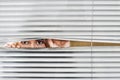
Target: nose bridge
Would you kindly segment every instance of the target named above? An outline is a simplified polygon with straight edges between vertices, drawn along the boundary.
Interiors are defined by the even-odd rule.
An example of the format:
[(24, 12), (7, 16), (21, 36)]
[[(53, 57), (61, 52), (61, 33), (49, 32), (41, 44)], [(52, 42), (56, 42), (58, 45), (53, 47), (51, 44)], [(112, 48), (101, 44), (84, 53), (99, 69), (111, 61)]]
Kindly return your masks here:
[(32, 40), (31, 43), (31, 47), (35, 47), (35, 40)]

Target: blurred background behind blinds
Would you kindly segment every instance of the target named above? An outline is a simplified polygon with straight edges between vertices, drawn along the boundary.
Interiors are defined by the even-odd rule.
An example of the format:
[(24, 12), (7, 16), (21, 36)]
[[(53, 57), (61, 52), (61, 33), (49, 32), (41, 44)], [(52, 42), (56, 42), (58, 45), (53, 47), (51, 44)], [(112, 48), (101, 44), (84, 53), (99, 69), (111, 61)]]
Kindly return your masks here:
[[(36, 38), (47, 37), (52, 38), (69, 39), (73, 40), (98, 41), (103, 41), (119, 43), (120, 37), (120, 14), (119, 16), (120, 10), (120, 0), (0, 0), (0, 45), (1, 45), (8, 41), (12, 41), (24, 39)], [(0, 49), (0, 80), (119, 80), (120, 78), (120, 47), (94, 47), (86, 47), (58, 49), (36, 49), (38, 50), (32, 49)]]

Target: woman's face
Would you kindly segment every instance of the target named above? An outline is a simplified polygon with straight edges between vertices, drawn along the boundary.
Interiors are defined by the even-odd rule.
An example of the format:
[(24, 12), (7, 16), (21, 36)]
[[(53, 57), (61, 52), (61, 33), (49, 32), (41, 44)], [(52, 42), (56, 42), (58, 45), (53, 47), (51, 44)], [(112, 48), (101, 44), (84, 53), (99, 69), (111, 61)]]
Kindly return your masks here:
[(32, 40), (28, 41), (21, 41), (18, 45), (23, 48), (45, 48), (46, 47), (44, 41), (42, 40)]
[(7, 47), (16, 48), (55, 48), (53, 47), (57, 48), (70, 47), (70, 41), (66, 40), (62, 40), (52, 39), (40, 39), (38, 40), (32, 40), (24, 41), (9, 43), (8, 42)]
[(36, 40), (22, 41), (18, 42), (8, 45), (9, 47), (16, 48), (46, 48), (44, 40), (40, 39), (42, 40)]

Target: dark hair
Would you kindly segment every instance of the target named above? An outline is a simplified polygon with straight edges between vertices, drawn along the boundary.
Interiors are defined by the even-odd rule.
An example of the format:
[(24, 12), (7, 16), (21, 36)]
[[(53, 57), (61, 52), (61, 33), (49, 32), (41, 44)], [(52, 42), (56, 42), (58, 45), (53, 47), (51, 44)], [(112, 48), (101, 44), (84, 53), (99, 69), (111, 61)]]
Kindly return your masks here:
[(50, 48), (50, 46), (48, 42), (48, 39), (44, 39), (45, 46), (48, 48)]

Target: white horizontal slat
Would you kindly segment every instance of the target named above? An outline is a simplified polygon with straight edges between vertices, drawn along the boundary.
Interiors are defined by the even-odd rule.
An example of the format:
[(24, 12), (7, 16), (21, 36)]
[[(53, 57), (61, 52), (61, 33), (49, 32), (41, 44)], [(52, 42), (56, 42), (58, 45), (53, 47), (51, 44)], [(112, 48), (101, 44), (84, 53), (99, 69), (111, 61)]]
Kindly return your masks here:
[(119, 78), (120, 73), (119, 75), (119, 73), (115, 74), (111, 74), (107, 73), (108, 74), (94, 74), (95, 77), (112, 77)]
[(27, 2), (23, 1), (22, 2), (20, 1), (18, 2), (1, 2), (0, 5), (36, 5), (40, 4), (38, 5), (43, 4), (41, 5), (45, 4), (43, 5), (52, 4), (65, 4), (65, 5), (69, 3), (70, 4), (91, 4), (89, 3), (93, 4), (92, 3), (91, 1), (68, 1), (70, 2), (64, 1), (39, 1), (35, 2), (37, 1), (33, 2), (35, 1), (29, 1), (31, 2), (25, 1)]
[[(112, 58), (111, 57), (115, 58), (119, 58), (120, 57), (119, 50), (118, 52), (114, 52), (114, 55), (111, 51), (111, 54), (110, 52), (108, 53), (104, 52), (100, 53), (95, 52), (97, 53), (93, 55), (93, 57), (95, 56), (98, 57), (102, 57), (100, 58), (105, 57), (106, 57), (110, 58), (108, 57)], [(104, 54), (104, 55), (103, 56), (103, 54)]]
[(14, 61), (17, 62), (21, 61), (22, 62), (26, 61), (29, 62), (33, 61), (37, 62), (41, 61), (42, 63), (42, 61), (49, 62), (90, 62), (90, 58), (84, 59), (86, 58), (83, 59), (82, 57), (81, 59), (77, 58), (73, 59), (75, 58), (71, 59), (67, 58), (69, 59), (66, 58), (62, 58), (54, 59), (50, 58), (46, 59), (47, 58), (43, 59), (39, 59), (41, 58), (36, 59), (32, 59), (26, 58), (27, 59), (23, 58), (18, 59), (10, 58), (6, 58), (8, 59), (2, 58), (1, 57), (0, 61), (6, 61), (10, 62)]
[(59, 7), (51, 7), (47, 6), (49, 7), (40, 7), (42, 8), (38, 7), (0, 7), (0, 11), (3, 10), (1, 11), (8, 10), (17, 10), (15, 11), (22, 10), (29, 10), (27, 11), (32, 10), (34, 11), (35, 10), (73, 10), (86, 9), (91, 9), (91, 7), (87, 6), (89, 7), (83, 7), (85, 6), (79, 7), (65, 7), (67, 6)]
[[(79, 20), (87, 20), (87, 19), (91, 19), (91, 17), (90, 16), (75, 16), (76, 14), (80, 14), (81, 13), (75, 12), (75, 13), (71, 13), (69, 12), (68, 13), (66, 12), (65, 13), (63, 12), (63, 16), (62, 16), (62, 13), (61, 16), (60, 15), (58, 15), (58, 13), (55, 12), (53, 13), (53, 12), (46, 13), (44, 12), (42, 13), (42, 12), (39, 14), (39, 13), (35, 13), (38, 14), (38, 16), (34, 16), (34, 13), (31, 14), (29, 13), (24, 13), (24, 15), (22, 13), (19, 13), (19, 14), (15, 12), (13, 15), (12, 13), (6, 14), (5, 12), (4, 14), (6, 14), (6, 15), (3, 15), (1, 16), (1, 19), (3, 19), (3, 22), (5, 18), (6, 20), (16, 20), (19, 19), (24, 21), (24, 20), (45, 20), (48, 19), (48, 20), (52, 20), (52, 19), (59, 20), (63, 19), (64, 20), (65, 19), (65, 20), (68, 19), (68, 20), (72, 20), (73, 18), (74, 20), (78, 20), (79, 19)], [(27, 16), (26, 14), (28, 14), (29, 15), (30, 14), (30, 17)], [(54, 15), (56, 14), (56, 16), (52, 16), (52, 13)], [(67, 15), (74, 15), (70, 17), (70, 16), (67, 16)], [(46, 16), (43, 17), (42, 15), (46, 15)], [(84, 12), (83, 14), (87, 14)], [(7, 15), (10, 15), (10, 16), (7, 16)], [(31, 16), (33, 14), (33, 16)], [(66, 16), (64, 16), (65, 14)], [(14, 17), (13, 19), (12, 17)], [(47, 15), (49, 15), (47, 16)], [(2, 14), (2, 13), (1, 13)], [(18, 14), (18, 15), (17, 15)], [(40, 16), (41, 15), (41, 16)]]
[(119, 0), (118, 1), (114, 1), (108, 0), (109, 1), (104, 1), (100, 0), (102, 1), (94, 0), (94, 4), (113, 4), (111, 5), (116, 4), (114, 5), (120, 4)]
[(39, 69), (13, 69), (9, 68), (11, 69), (8, 68), (6, 69), (4, 69), (0, 70), (1, 71), (9, 71), (7, 72), (13, 71), (14, 73), (14, 71), (18, 72), (16, 71), (21, 72), (27, 72), (25, 71), (29, 72), (33, 71), (38, 72), (43, 72), (41, 71), (46, 72), (88, 72), (92, 70), (88, 69), (58, 69), (60, 68), (56, 69), (43, 69), (45, 68), (41, 69), (43, 68)]
[[(36, 32), (32, 33), (31, 31), (32, 35), (39, 35), (40, 36), (41, 35), (66, 35), (64, 34), (69, 35), (75, 35), (73, 34), (79, 35), (90, 35), (90, 33), (88, 32), (70, 32), (72, 33), (68, 32), (64, 32), (61, 34), (61, 32), (49, 32), (50, 33), (48, 34), (48, 32), (41, 33), (42, 32)], [(27, 32), (21, 32), (23, 33), (18, 33), (18, 35), (29, 35), (31, 33), (29, 32), (25, 33)], [(7, 31), (5, 35), (14, 35), (18, 32), (13, 32), (9, 33)], [(4, 35), (2, 32), (0, 35)], [(79, 33), (80, 34), (78, 34), (78, 33)]]
[[(86, 52), (87, 53), (74, 53), (76, 52), (69, 54), (69, 52), (65, 53), (57, 53), (57, 52), (53, 54), (54, 53), (48, 53), (50, 52), (43, 54), (45, 53), (40, 53), (28, 54), (22, 53), (18, 52), (20, 53), (17, 53), (7, 54), (8, 53), (4, 54), (6, 53), (0, 54), (0, 55), (2, 58), (5, 54), (7, 58), (8, 55), (8, 57), (13, 56), (21, 57), (19, 56), (23, 57), (21, 56), (30, 56), (28, 57), (32, 56), (31, 57), (37, 56), (35, 57), (46, 57), (44, 56), (49, 57), (62, 57), (60, 56), (65, 57), (84, 57), (82, 56), (87, 57), (91, 56), (90, 55), (90, 54)], [(107, 54), (106, 53), (106, 55), (107, 55)], [(118, 55), (119, 55), (119, 54), (118, 53)]]
[(58, 64), (54, 63), (50, 63), (48, 66), (48, 63), (26, 63), (28, 64), (24, 63), (26, 64), (22, 63), (18, 64), (20, 63), (3, 63), (5, 64), (1, 63), (2, 66), (17, 67), (91, 67), (91, 65), (87, 63), (56, 63)]
[[(90, 77), (92, 75), (88, 74), (45, 74), (41, 73), (43, 74), (32, 74), (33, 77)], [(13, 73), (15, 74), (11, 73), (13, 74), (6, 74), (0, 75), (1, 76), (5, 76), (3, 77), (7, 76), (5, 77), (10, 76), (8, 77), (12, 76), (17, 77), (23, 77), (21, 76), (27, 77), (31, 77), (31, 75), (29, 74), (17, 74)]]
[[(90, 25), (92, 23), (88, 22), (82, 22), (84, 23), (80, 22), (82, 23), (78, 22), (18, 22), (14, 23), (8, 22), (8, 24), (5, 24), (5, 22), (3, 22), (2, 21), (1, 26), (9, 26), (7, 25), (14, 26), (22, 25), (20, 26), (25, 25), (23, 26), (30, 25)], [(120, 23), (115, 24), (115, 23), (113, 24), (118, 25)], [(105, 26), (105, 23), (104, 24)]]

